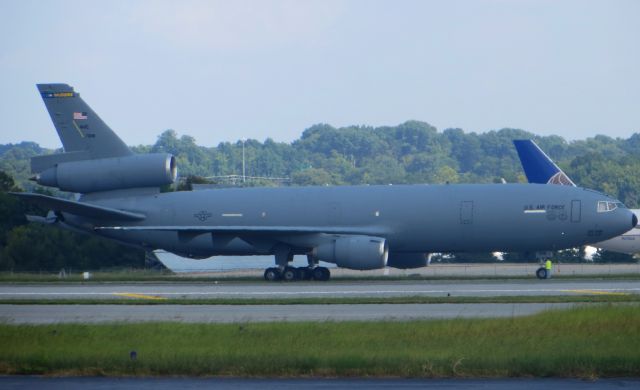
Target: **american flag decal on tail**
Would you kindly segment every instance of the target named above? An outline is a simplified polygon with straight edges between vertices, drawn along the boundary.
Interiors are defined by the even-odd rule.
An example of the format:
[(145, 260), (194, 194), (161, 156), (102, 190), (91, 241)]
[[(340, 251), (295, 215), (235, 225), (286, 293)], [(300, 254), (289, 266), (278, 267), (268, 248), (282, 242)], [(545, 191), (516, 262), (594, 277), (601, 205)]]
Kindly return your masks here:
[(74, 112), (73, 115), (73, 119), (76, 120), (86, 120), (87, 118), (87, 113), (85, 112)]

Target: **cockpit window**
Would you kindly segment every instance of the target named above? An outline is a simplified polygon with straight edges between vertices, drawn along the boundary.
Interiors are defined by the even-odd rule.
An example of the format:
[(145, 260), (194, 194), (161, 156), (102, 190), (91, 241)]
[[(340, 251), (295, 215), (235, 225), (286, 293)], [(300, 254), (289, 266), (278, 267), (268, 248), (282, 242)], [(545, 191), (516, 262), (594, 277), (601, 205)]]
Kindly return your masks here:
[(612, 211), (619, 207), (624, 207), (621, 202), (602, 201), (598, 201), (597, 208), (597, 212), (601, 213), (602, 212), (607, 212)]

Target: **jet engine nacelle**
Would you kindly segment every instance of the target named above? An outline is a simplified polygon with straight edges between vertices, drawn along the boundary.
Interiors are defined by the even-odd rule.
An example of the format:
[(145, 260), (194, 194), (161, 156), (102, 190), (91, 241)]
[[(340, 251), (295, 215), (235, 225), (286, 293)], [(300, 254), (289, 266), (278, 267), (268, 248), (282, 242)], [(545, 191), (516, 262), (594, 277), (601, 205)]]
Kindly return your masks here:
[(318, 260), (334, 263), (340, 267), (359, 270), (366, 270), (382, 268), (386, 266), (388, 257), (388, 247), (385, 239), (383, 238), (368, 236), (357, 236), (341, 236), (329, 242), (320, 245), (314, 249), (313, 254)]
[(387, 266), (395, 268), (404, 269), (419, 268), (427, 266), (428, 262), (428, 253), (395, 253), (391, 252), (388, 259)]
[(60, 163), (40, 173), (36, 178), (37, 183), (45, 186), (56, 187), (63, 191), (82, 193), (88, 193), (140, 187), (157, 187), (173, 183), (177, 175), (177, 170), (175, 157), (169, 154), (146, 154), (121, 157), (67, 162)]

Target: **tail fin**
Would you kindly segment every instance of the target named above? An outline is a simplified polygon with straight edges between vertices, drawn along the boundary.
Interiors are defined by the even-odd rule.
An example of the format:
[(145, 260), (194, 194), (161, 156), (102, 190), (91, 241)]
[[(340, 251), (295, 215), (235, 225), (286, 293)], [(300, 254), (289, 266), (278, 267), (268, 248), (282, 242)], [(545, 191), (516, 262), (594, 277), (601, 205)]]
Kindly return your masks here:
[(547, 184), (555, 184), (575, 186), (572, 180), (553, 162), (549, 156), (545, 154), (533, 140), (514, 140), (513, 142), (516, 148), (522, 165), (528, 180), (530, 183)]
[(73, 87), (66, 84), (38, 84), (37, 86), (63, 145), (65, 153), (61, 154), (38, 157), (32, 159), (32, 172), (38, 173), (58, 163), (63, 162), (103, 158), (127, 156), (133, 154), (126, 145), (101, 119), (82, 99), (79, 94), (74, 91)]

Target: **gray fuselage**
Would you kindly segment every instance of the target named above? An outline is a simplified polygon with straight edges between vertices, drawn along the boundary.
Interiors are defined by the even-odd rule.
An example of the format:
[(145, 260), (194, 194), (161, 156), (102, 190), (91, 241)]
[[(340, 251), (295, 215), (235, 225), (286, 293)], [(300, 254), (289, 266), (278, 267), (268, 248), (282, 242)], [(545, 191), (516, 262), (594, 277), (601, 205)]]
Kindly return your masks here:
[[(162, 249), (190, 257), (204, 257), (219, 255), (272, 254), (278, 245), (285, 244), (298, 253), (307, 253), (320, 242), (338, 234), (361, 234), (386, 238), (391, 253), (555, 250), (588, 244), (619, 235), (632, 227), (633, 213), (622, 207), (606, 212), (597, 212), (597, 202), (616, 200), (595, 191), (574, 187), (527, 184), (461, 184), (453, 185), (346, 186), (218, 189), (189, 192), (177, 192), (125, 197), (111, 197), (90, 202), (147, 215), (144, 221), (118, 224), (122, 226), (166, 227), (167, 231), (97, 230), (100, 235), (150, 249)], [(110, 225), (108, 223), (67, 215), (67, 224), (85, 229)], [(203, 232), (184, 234), (167, 228), (203, 226)], [(214, 227), (250, 227), (244, 232), (216, 232)]]

